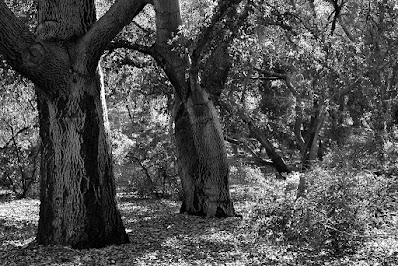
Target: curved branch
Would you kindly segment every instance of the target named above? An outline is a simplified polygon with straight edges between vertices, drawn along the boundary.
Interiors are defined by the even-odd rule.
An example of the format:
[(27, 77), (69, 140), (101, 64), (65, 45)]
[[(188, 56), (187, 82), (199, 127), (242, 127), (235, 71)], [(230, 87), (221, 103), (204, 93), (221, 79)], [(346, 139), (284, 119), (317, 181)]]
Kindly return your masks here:
[(220, 107), (226, 110), (231, 113), (233, 113), (233, 108), (238, 110), (236, 113), (241, 120), (246, 123), (248, 127), (251, 134), (252, 134), (265, 150), (267, 155), (271, 160), (274, 168), (280, 173), (290, 173), (291, 169), (287, 166), (284, 160), (276, 151), (272, 144), (268, 139), (266, 135), (266, 132), (257, 126), (251, 117), (248, 116), (245, 111), (236, 104), (231, 103), (235, 106), (231, 107), (227, 103), (220, 101)]
[(40, 53), (41, 49), (36, 49), (34, 35), (29, 30), (14, 14), (7, 6), (4, 1), (0, 1), (0, 52), (6, 59), (9, 65), (10, 65), (21, 74), (35, 82), (36, 75), (32, 66), (35, 62), (40, 64), (43, 55)]
[(255, 151), (242, 141), (238, 140), (228, 136), (226, 136), (225, 135), (224, 140), (245, 150), (252, 156), (251, 158), (253, 161), (255, 165), (263, 165), (272, 166), (274, 165), (272, 161), (267, 161), (261, 158), (259, 154), (255, 152)]
[(107, 46), (123, 28), (131, 22), (134, 17), (138, 15), (149, 2), (146, 0), (118, 0), (111, 7), (90, 29), (82, 38), (79, 43), (80, 58), (83, 58), (83, 66), (87, 63), (93, 68), (96, 68), (98, 60)]

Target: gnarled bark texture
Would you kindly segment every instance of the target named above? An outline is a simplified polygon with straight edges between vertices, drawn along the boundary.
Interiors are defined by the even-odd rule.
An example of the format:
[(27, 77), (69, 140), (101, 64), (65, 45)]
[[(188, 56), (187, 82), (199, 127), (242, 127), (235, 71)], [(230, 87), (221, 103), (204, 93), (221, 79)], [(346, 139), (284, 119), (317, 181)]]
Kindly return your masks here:
[(123, 226), (120, 215), (116, 207), (114, 178), (112, 168), (111, 152), (107, 124), (107, 114), (103, 88), (99, 71), (88, 65), (84, 65), (76, 56), (79, 48), (74, 40), (86, 32), (96, 20), (95, 15), (94, 0), (78, 2), (70, 1), (39, 1), (38, 12), (39, 24), (37, 28), (37, 36), (42, 40), (47, 42), (60, 41), (66, 43), (57, 47), (57, 54), (63, 54), (62, 60), (53, 61), (52, 76), (58, 79), (52, 83), (39, 86), (38, 91), (42, 92), (53, 91), (52, 95), (45, 93), (38, 93), (38, 100), (40, 128), (40, 134), (42, 141), (41, 189), (41, 197), (40, 216), (37, 240), (39, 244), (69, 244), (77, 248), (100, 247), (110, 244), (120, 244), (128, 242), (128, 238)]
[(36, 36), (29, 32), (26, 27), (20, 23), (4, 3), (0, 0), (0, 51), (14, 68), (34, 82), (36, 86), (40, 128), (41, 145), (41, 196), (40, 215), (37, 238), (38, 243), (46, 245), (53, 244), (69, 245), (78, 248), (102, 247), (109, 244), (120, 244), (129, 242), (115, 200), (116, 193), (112, 168), (111, 148), (108, 133), (108, 123), (103, 84), (98, 61), (103, 49), (113, 38), (145, 5), (145, 0), (120, 0), (96, 23), (94, 0), (77, 1), (71, 0), (40, 0), (38, 4), (38, 24)]
[(198, 73), (189, 72), (190, 65), (186, 55), (178, 54), (168, 42), (181, 24), (179, 0), (155, 0), (157, 33), (156, 50), (163, 60), (158, 60), (175, 89), (176, 94), (175, 109), (175, 136), (179, 165), (179, 169), (183, 192), (181, 211), (190, 214), (211, 217), (223, 217), (236, 215), (229, 193), (228, 180), (229, 167), (227, 163), (225, 145), (218, 115), (207, 93), (198, 83)]
[[(62, 84), (67, 93), (53, 98), (48, 98), (39, 94), (38, 100), (40, 127), (40, 135), (42, 140), (41, 195), (40, 216), (37, 240), (39, 244), (67, 244), (78, 248), (101, 247), (110, 244), (120, 244), (128, 242), (128, 238), (125, 232), (115, 201), (115, 188), (113, 175), (110, 145), (107, 130), (104, 126), (107, 122), (106, 112), (102, 97), (104, 93), (101, 86), (99, 74), (94, 72), (90, 76), (74, 78), (68, 75), (64, 75), (69, 82)], [(60, 88), (51, 88), (55, 90)]]
[(236, 216), (229, 193), (228, 179), (229, 167), (227, 161), (226, 151), (218, 115), (207, 93), (197, 84), (193, 91), (185, 104), (181, 103), (177, 110), (175, 121), (175, 136), (180, 169), (180, 173), (183, 190), (183, 199), (181, 211), (191, 214), (212, 217)]

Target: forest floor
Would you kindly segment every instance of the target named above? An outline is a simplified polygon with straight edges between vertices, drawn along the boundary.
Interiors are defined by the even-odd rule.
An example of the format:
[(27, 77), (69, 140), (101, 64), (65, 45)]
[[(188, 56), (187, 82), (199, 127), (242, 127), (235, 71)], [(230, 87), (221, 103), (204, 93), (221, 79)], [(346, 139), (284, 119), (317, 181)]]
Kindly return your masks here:
[[(358, 265), (362, 266), (373, 265), (398, 265), (398, 247), (397, 228), (393, 233), (382, 232), (377, 236), (368, 238), (363, 246), (350, 255), (333, 256), (326, 252), (316, 252), (284, 242), (273, 241), (260, 235), (254, 217), (253, 211), (259, 203), (264, 204), (267, 193), (260, 185), (231, 183), (231, 192), (237, 212), (243, 215), (243, 218), (211, 219), (178, 214), (180, 202), (162, 199), (141, 199), (125, 193), (118, 195), (119, 206), (131, 243), (119, 246), (110, 246), (102, 249), (76, 250), (67, 247), (55, 246), (46, 247), (33, 244), (38, 222), (39, 201), (34, 199), (17, 200), (0, 203), (0, 265), (161, 265)], [(272, 179), (272, 182), (285, 182)]]

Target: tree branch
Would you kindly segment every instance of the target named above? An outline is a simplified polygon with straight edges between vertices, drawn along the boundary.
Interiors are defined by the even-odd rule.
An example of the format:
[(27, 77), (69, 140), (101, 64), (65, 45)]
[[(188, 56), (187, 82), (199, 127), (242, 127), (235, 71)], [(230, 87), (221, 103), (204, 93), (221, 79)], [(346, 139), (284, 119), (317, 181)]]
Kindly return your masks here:
[(80, 58), (84, 58), (83, 65), (85, 65), (85, 63), (95, 69), (98, 61), (103, 52), (111, 41), (123, 28), (131, 22), (133, 18), (139, 14), (148, 3), (146, 0), (118, 0), (111, 7), (90, 29), (82, 38), (79, 42), (79, 50)]
[(140, 69), (151, 66), (153, 61), (152, 60), (142, 61), (144, 60), (139, 60), (129, 57), (131, 56), (126, 55), (126, 56), (119, 60), (117, 60), (118, 64), (135, 67), (136, 68), (140, 68)]
[(133, 43), (126, 40), (115, 40), (110, 43), (107, 48), (110, 51), (117, 49), (128, 49), (137, 51), (147, 55), (150, 55), (163, 69), (166, 64), (166, 60), (163, 56), (160, 51), (157, 50), (155, 45), (151, 46), (142, 45), (137, 43)]
[(21, 160), (20, 150), (17, 144), (16, 137), (15, 139), (16, 134), (15, 134), (13, 126), (10, 124), (8, 125), (11, 131), (12, 135), (12, 141), (14, 148), (15, 154), (17, 158), (17, 162), (18, 166), (21, 176), (21, 180), (23, 184), (24, 184), (27, 178), (26, 173), (24, 170), (23, 165), (22, 158)]
[(36, 49), (34, 35), (29, 30), (14, 14), (7, 6), (4, 1), (0, 1), (0, 52), (12, 67), (21, 74), (35, 82), (36, 73), (32, 67), (32, 63), (40, 63), (43, 57), (39, 49)]
[(149, 35), (149, 34), (153, 34), (155, 32), (151, 29), (147, 28), (145, 28), (138, 23), (133, 20), (132, 23), (143, 32)]
[(286, 74), (269, 71), (256, 68), (257, 71), (270, 78), (278, 79), (286, 81), (285, 82), (286, 86), (295, 98), (296, 100), (296, 105), (295, 110), (296, 114), (296, 118), (294, 126), (294, 134), (298, 145), (300, 149), (300, 151), (303, 151), (305, 147), (305, 141), (303, 137), (301, 132), (301, 128), (303, 121), (303, 116), (302, 99), (295, 88), (292, 84), (290, 75)]
[[(12, 133), (13, 132), (11, 137), (6, 143), (3, 147), (0, 147), (0, 150), (6, 149), (10, 145), (14, 138), (15, 138), (20, 134), (27, 130), (31, 129), (32, 127), (33, 126), (27, 126), (22, 128), (16, 132), (14, 132), (14, 129), (10, 126), (8, 126), (12, 129)], [(34, 127), (38, 125), (34, 125), (33, 127)]]
[(226, 1), (220, 0), (217, 9), (215, 13), (212, 17), (208, 25), (203, 28), (202, 29), (196, 41), (195, 47), (191, 55), (191, 70), (194, 74), (198, 72), (198, 65), (201, 58), (203, 52), (210, 40), (214, 39), (213, 38), (214, 30), (217, 23), (221, 21), (222, 18), (226, 15), (228, 11), (237, 7), (242, 0), (236, 0)]
[(268, 139), (266, 135), (266, 132), (257, 126), (251, 117), (248, 116), (243, 108), (241, 108), (235, 103), (233, 108), (226, 103), (220, 100), (220, 107), (226, 110), (231, 113), (234, 108), (238, 110), (236, 113), (242, 121), (246, 123), (248, 127), (250, 132), (262, 146), (265, 149), (268, 156), (271, 159), (273, 167), (280, 173), (284, 172), (288, 173), (292, 171), (286, 164), (282, 157), (278, 154), (272, 144)]
[(281, 73), (265, 70), (259, 68), (255, 68), (258, 72), (266, 76), (265, 77), (265, 78), (269, 78), (271, 80), (284, 80), (286, 85), (289, 90), (293, 95), (295, 98), (301, 101), (301, 98), (297, 91), (291, 82), (291, 78), (289, 74)]
[[(254, 151), (246, 144), (241, 141), (235, 139), (228, 136), (225, 136), (224, 139), (228, 142), (232, 144), (240, 147), (244, 149), (253, 156), (250, 159), (253, 161), (249, 164), (253, 164), (259, 166), (273, 166), (273, 162), (271, 161), (267, 161), (263, 159)], [(242, 157), (238, 156), (236, 157), (240, 158)], [(245, 158), (247, 157), (243, 157), (241, 158)]]
[(114, 40), (108, 45), (106, 49), (110, 51), (112, 51), (116, 49), (127, 49), (134, 50), (140, 52), (144, 54), (153, 56), (154, 52), (155, 54), (155, 49), (151, 46), (142, 45), (137, 43), (133, 43), (126, 40)]

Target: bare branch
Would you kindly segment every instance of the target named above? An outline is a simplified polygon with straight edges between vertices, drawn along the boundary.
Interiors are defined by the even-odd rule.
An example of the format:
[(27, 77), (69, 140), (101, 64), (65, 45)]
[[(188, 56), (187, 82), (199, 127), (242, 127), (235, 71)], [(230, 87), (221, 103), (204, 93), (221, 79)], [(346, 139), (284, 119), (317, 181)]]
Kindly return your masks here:
[[(251, 164), (263, 166), (267, 165), (268, 166), (273, 166), (273, 162), (262, 159), (259, 154), (258, 154), (254, 151), (246, 144), (241, 141), (234, 139), (228, 136), (225, 136), (224, 139), (228, 142), (232, 144), (240, 147), (245, 150), (250, 154), (253, 156), (250, 158), (253, 162)], [(247, 157), (242, 157), (245, 158)]]
[(138, 23), (134, 21), (132, 21), (133, 24), (143, 32), (147, 34), (151, 34), (154, 33), (152, 29), (146, 28), (142, 26)]
[(293, 95), (296, 99), (301, 101), (301, 98), (297, 91), (294, 87), (291, 82), (291, 77), (289, 74), (279, 73), (271, 71), (265, 70), (259, 68), (255, 68), (258, 72), (264, 75), (265, 77), (266, 78), (270, 80), (284, 80), (286, 85), (289, 90)]
[[(271, 160), (276, 170), (281, 173), (286, 172), (288, 173), (292, 171), (286, 164), (284, 160), (276, 151), (272, 144), (268, 139), (265, 131), (257, 126), (252, 118), (247, 115), (244, 109), (239, 107), (237, 104), (234, 104), (234, 108), (239, 110), (236, 113), (242, 121), (246, 123), (248, 127), (250, 132), (256, 139), (266, 151), (267, 155)], [(226, 110), (231, 113), (233, 108), (226, 103), (220, 100), (220, 107)]]
[(137, 43), (133, 43), (126, 40), (116, 40), (114, 41), (113, 41), (107, 46), (107, 50), (112, 51), (116, 49), (128, 49), (137, 51), (147, 55), (151, 55), (152, 56), (155, 51), (155, 49), (151, 46), (142, 45)]
[(130, 56), (127, 55), (120, 60), (118, 60), (118, 64), (119, 63), (122, 65), (131, 66), (137, 68), (143, 68), (151, 66), (153, 64), (151, 60), (145, 60), (147, 61), (139, 60), (135, 59), (130, 57)]
[(11, 143), (13, 140), (14, 139), (20, 134), (32, 128), (33, 127), (37, 127), (37, 125), (31, 126), (27, 126), (20, 129), (16, 132), (15, 132), (13, 128), (9, 125), (9, 126), (12, 130), (11, 131), (13, 132), (11, 137), (6, 143), (3, 147), (0, 147), (0, 150), (8, 148), (8, 147)]
[(7, 6), (4, 1), (0, 1), (0, 52), (14, 69), (26, 77), (34, 81), (36, 74), (30, 63), (40, 63), (43, 58), (43, 55), (35, 44), (34, 35), (29, 30), (13, 13)]

